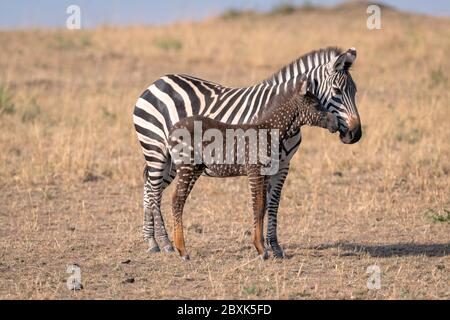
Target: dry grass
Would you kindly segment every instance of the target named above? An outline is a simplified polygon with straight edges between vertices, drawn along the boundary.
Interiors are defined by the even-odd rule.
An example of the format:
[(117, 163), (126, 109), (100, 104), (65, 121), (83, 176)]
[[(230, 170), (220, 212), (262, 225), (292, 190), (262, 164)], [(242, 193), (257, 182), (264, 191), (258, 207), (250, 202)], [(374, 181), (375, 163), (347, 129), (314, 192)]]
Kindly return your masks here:
[[(352, 5), (346, 9), (294, 11), (287, 15), (248, 15), (161, 27), (100, 28), (92, 31), (32, 31), (0, 32), (0, 146), (0, 298), (56, 298), (302, 298), (450, 299), (450, 226), (448, 216), (450, 205), (450, 128), (448, 122), (450, 94), (449, 76), (450, 20), (383, 11), (381, 31), (367, 31), (365, 6)], [(352, 73), (358, 87), (358, 105), (363, 123), (364, 137), (357, 145), (342, 145), (337, 138), (318, 128), (304, 129), (302, 146), (295, 158), (283, 197), (279, 221), (279, 238), (288, 256), (285, 261), (259, 262), (247, 232), (252, 224), (246, 179), (200, 179), (186, 207), (187, 242), (193, 261), (183, 264), (175, 254), (148, 255), (140, 234), (142, 217), (141, 198), (141, 173), (143, 158), (133, 130), (131, 115), (135, 100), (144, 88), (162, 74), (177, 72), (192, 74), (231, 86), (247, 85), (262, 80), (284, 64), (309, 50), (335, 44), (358, 49), (358, 61)], [(66, 266), (74, 261), (81, 266), (84, 290), (74, 293), (66, 289)], [(374, 264), (382, 268), (381, 290), (368, 290), (366, 268)], [(170, 204), (166, 195), (163, 205), (167, 226), (171, 230)]]

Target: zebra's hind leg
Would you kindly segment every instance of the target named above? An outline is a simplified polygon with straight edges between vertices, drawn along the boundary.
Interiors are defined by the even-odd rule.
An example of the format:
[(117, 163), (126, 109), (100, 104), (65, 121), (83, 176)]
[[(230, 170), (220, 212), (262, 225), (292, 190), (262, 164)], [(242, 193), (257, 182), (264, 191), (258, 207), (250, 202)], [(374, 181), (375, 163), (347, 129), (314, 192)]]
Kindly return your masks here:
[(160, 244), (161, 249), (165, 252), (174, 252), (172, 244), (168, 236), (165, 225), (163, 217), (161, 211), (161, 199), (163, 191), (171, 184), (176, 175), (176, 171), (173, 163), (169, 162), (168, 170), (164, 171), (163, 181), (160, 189), (157, 190), (158, 196), (159, 202), (158, 200), (158, 205), (154, 211), (155, 217), (155, 226), (156, 236)]
[(170, 171), (172, 166), (166, 166), (163, 171), (154, 170), (150, 167), (146, 167), (144, 173), (146, 180), (144, 188), (144, 238), (149, 244), (148, 252), (152, 253), (160, 251), (160, 247), (164, 252), (172, 252), (174, 251), (165, 228), (164, 221), (161, 212), (161, 200), (163, 191), (170, 183), (173, 180), (175, 173), (172, 175)]
[(269, 177), (269, 184), (267, 190), (267, 207), (268, 219), (267, 234), (267, 238), (266, 242), (271, 247), (273, 252), (273, 256), (277, 259), (282, 259), (285, 257), (282, 249), (278, 242), (277, 235), (277, 217), (278, 211), (281, 195), (282, 189), (288, 173), (289, 169), (289, 163), (283, 167), (279, 169), (279, 171), (276, 175)]
[[(152, 187), (149, 193), (148, 193), (151, 215), (154, 221), (154, 228), (157, 240), (162, 251), (167, 252), (173, 252), (174, 250), (171, 242), (166, 231), (164, 220), (161, 213), (161, 203), (162, 191), (163, 191), (161, 186), (156, 187)], [(149, 252), (158, 252), (158, 249), (153, 250), (152, 251), (150, 247)], [(152, 245), (153, 241), (149, 242), (149, 244)]]
[[(148, 252), (152, 253), (159, 252), (160, 249), (155, 239), (154, 218), (152, 210), (151, 202), (149, 197), (150, 193), (150, 189), (151, 187), (149, 181), (146, 180), (144, 184), (143, 204), (144, 210), (143, 234), (144, 240), (149, 244)], [(147, 171), (144, 171), (145, 176)]]

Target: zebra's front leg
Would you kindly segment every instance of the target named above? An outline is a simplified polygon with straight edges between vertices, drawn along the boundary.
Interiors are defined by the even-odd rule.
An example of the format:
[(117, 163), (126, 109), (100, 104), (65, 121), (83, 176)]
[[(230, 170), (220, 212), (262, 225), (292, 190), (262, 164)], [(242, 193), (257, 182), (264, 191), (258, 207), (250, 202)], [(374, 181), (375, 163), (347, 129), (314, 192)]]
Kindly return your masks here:
[(268, 216), (267, 237), (266, 242), (272, 249), (274, 257), (278, 259), (284, 259), (284, 254), (283, 250), (278, 242), (277, 235), (277, 215), (280, 202), (282, 189), (288, 173), (289, 169), (289, 161), (282, 166), (276, 175), (270, 176), (268, 184), (267, 193), (267, 210)]
[(159, 252), (160, 249), (155, 239), (154, 218), (152, 208), (149, 197), (150, 193), (150, 184), (147, 180), (144, 184), (144, 194), (143, 199), (144, 215), (143, 232), (144, 240), (149, 244), (148, 252), (152, 253)]
[[(144, 237), (149, 244), (148, 252), (152, 253), (160, 251), (160, 247), (164, 252), (173, 252), (174, 250), (167, 234), (163, 218), (161, 212), (161, 200), (163, 191), (171, 182), (176, 174), (174, 168), (166, 163), (163, 172), (160, 172), (158, 167), (149, 167), (143, 172), (146, 177), (146, 182), (144, 188)], [(158, 242), (154, 239), (158, 239)]]

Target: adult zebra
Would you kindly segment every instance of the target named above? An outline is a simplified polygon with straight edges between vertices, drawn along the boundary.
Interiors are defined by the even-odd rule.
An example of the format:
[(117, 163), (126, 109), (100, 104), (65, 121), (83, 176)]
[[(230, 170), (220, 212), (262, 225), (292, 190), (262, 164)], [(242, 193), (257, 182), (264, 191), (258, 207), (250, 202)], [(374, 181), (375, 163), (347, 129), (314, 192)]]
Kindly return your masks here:
[[(338, 48), (331, 47), (307, 53), (286, 66), (269, 78), (256, 85), (243, 88), (230, 88), (191, 76), (174, 74), (163, 76), (150, 85), (139, 98), (135, 106), (133, 118), (138, 139), (142, 147), (146, 163), (144, 171), (144, 222), (143, 229), (144, 239), (149, 243), (149, 252), (159, 252), (161, 247), (165, 251), (174, 251), (166, 231), (160, 208), (162, 193), (177, 175), (168, 151), (167, 144), (168, 131), (179, 119), (198, 114), (231, 124), (249, 123), (254, 117), (262, 114), (269, 100), (289, 85), (295, 85), (304, 73), (308, 81), (308, 90), (319, 98), (326, 109), (336, 114), (339, 121), (340, 140), (346, 144), (356, 143), (361, 137), (361, 124), (355, 101), (356, 87), (349, 72), (351, 66), (356, 58), (356, 50), (352, 48), (344, 52)], [(276, 258), (283, 258), (284, 254), (277, 241), (277, 214), (282, 188), (289, 170), (289, 162), (301, 143), (301, 131), (296, 131), (282, 146), (281, 160), (278, 173), (270, 177), (267, 198), (268, 228), (266, 241), (271, 247)]]

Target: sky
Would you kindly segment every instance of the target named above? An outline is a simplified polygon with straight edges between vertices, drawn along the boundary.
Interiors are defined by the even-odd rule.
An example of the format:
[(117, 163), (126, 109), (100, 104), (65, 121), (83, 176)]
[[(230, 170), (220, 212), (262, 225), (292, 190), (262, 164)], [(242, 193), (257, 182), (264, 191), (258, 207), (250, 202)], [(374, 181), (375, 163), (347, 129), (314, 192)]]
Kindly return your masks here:
[[(86, 0), (42, 0), (38, 1), (28, 0), (0, 0), (0, 29), (11, 29), (37, 27), (43, 28), (50, 27), (65, 27), (68, 15), (65, 10), (71, 5), (78, 5), (81, 10), (81, 16), (82, 28), (90, 28), (100, 25), (159, 25), (181, 20), (200, 20), (206, 17), (215, 16), (228, 9), (250, 9), (260, 11), (268, 11), (276, 5), (282, 3), (302, 4), (306, 2), (319, 5), (333, 5), (344, 1), (336, 0), (214, 0)], [(450, 17), (450, 0), (384, 0), (385, 3), (406, 11)]]

